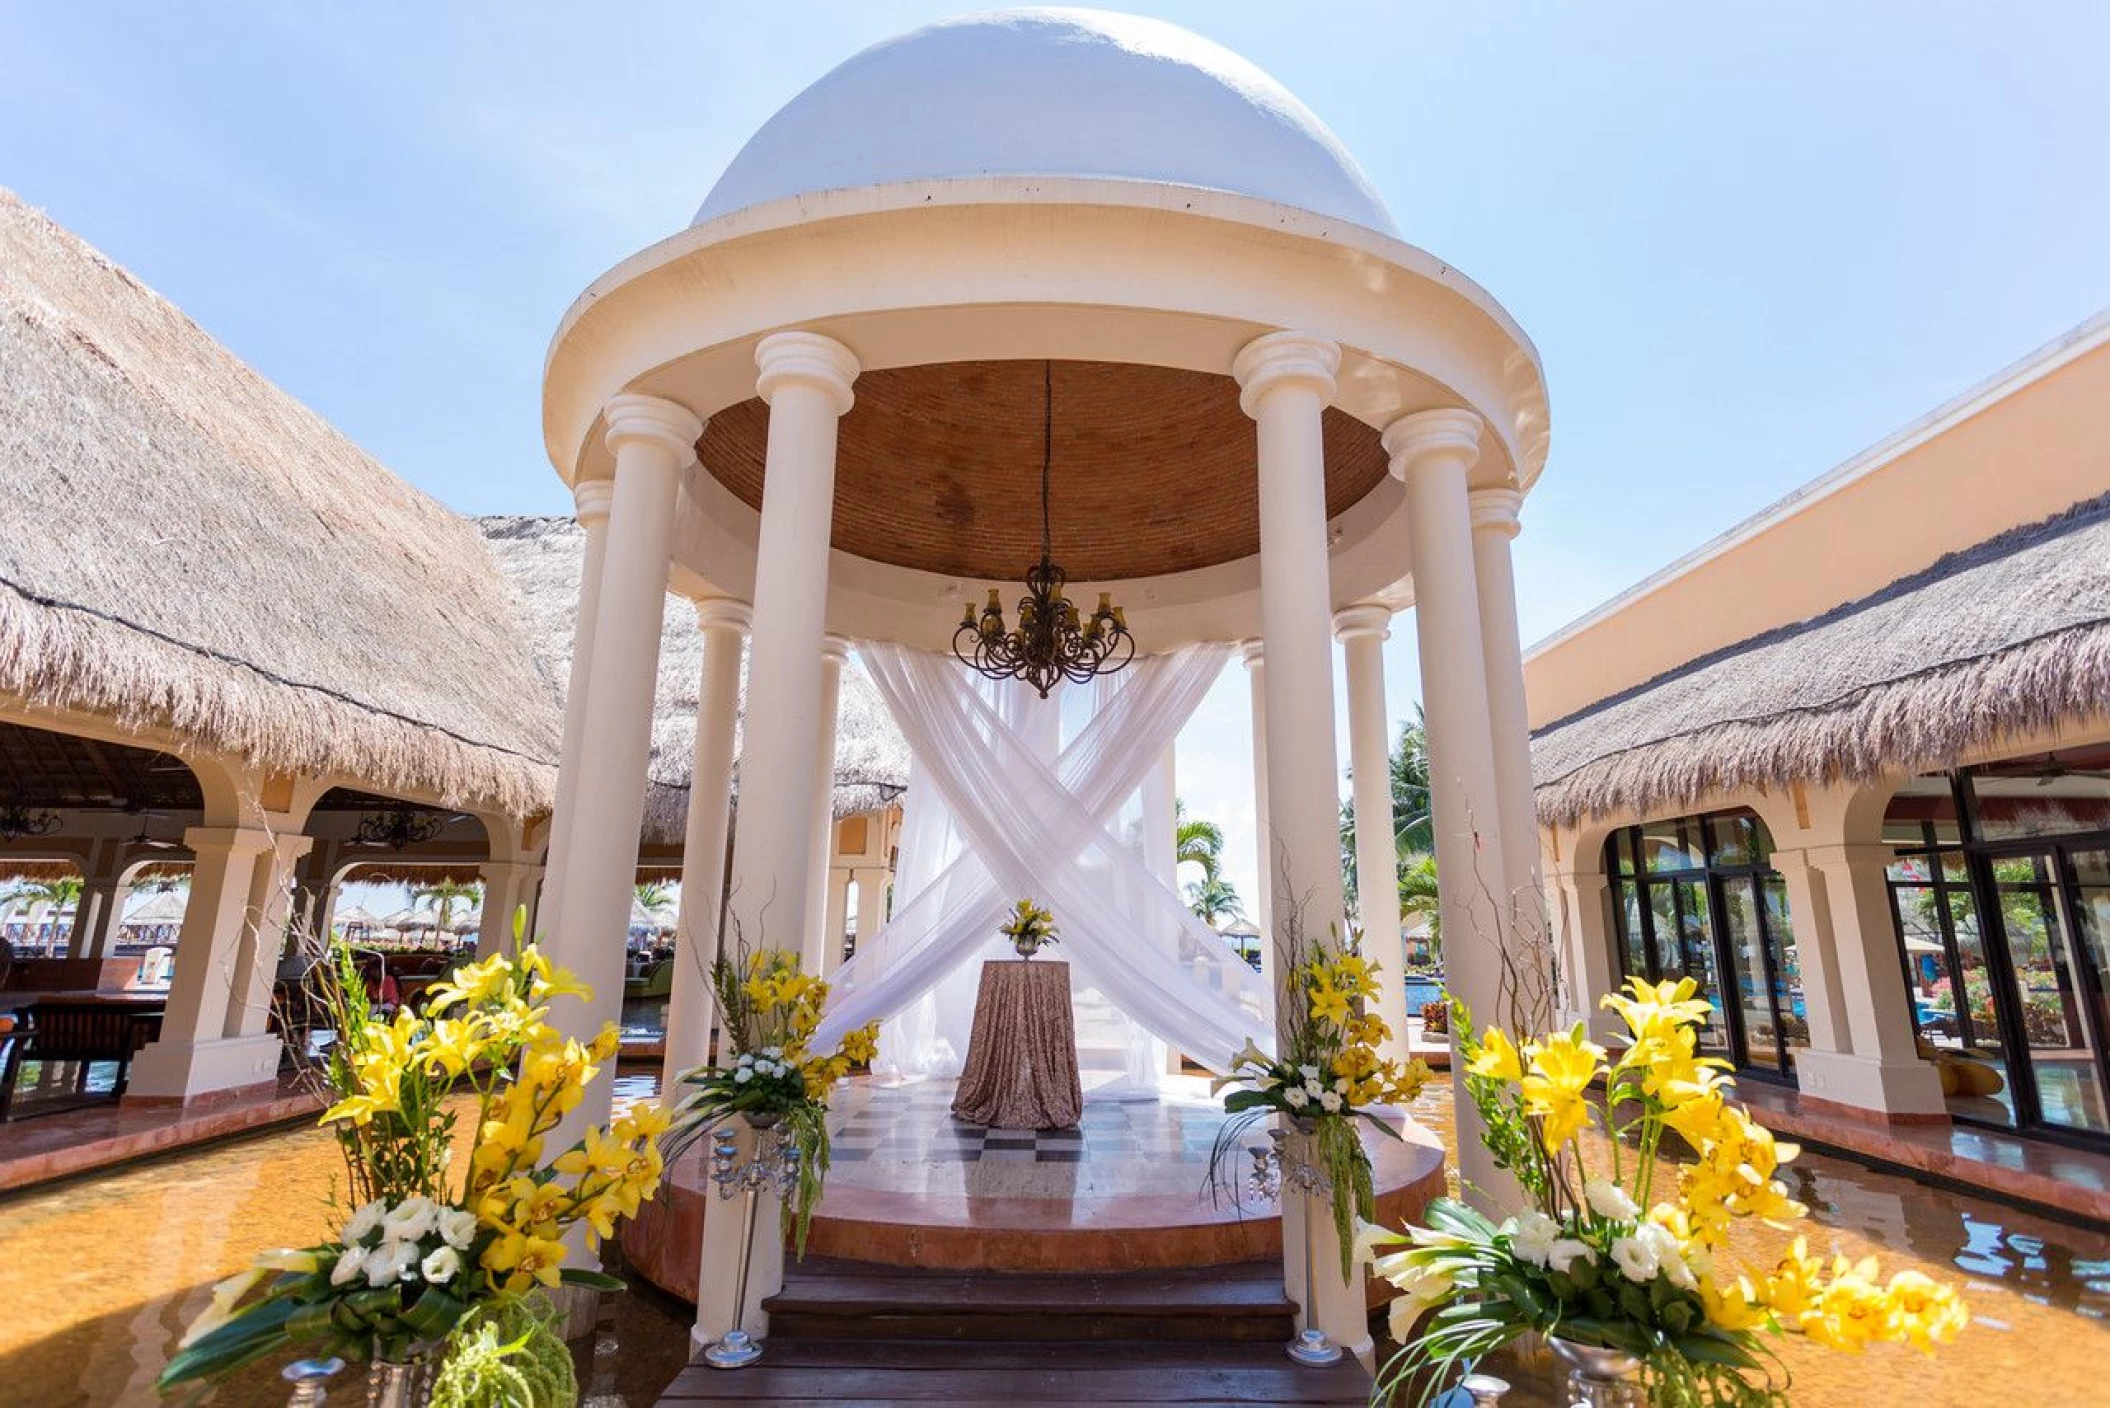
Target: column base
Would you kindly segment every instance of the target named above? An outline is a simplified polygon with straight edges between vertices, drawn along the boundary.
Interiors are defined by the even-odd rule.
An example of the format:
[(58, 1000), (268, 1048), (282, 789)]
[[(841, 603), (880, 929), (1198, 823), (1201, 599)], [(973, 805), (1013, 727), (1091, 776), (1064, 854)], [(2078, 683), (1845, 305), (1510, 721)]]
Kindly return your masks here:
[(193, 1042), (155, 1040), (140, 1051), (131, 1064), (126, 1099), (144, 1102), (193, 1102), (199, 1097), (275, 1083), (284, 1047), (281, 1040), (271, 1034)]
[(1947, 1109), (1934, 1065), (1915, 1059), (1901, 1063), (1847, 1054), (1805, 1050), (1795, 1054), (1798, 1090), (1806, 1096), (1831, 1105), (1861, 1110), (1885, 1117), (1946, 1116)]

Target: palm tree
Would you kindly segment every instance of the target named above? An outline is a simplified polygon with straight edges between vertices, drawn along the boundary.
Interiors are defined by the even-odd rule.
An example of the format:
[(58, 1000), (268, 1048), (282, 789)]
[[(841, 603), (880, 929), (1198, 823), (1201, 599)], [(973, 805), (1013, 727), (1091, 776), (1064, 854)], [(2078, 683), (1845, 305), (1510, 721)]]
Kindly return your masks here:
[(674, 886), (664, 881), (638, 883), (634, 889), (634, 900), (640, 910), (657, 920), (663, 920), (676, 906)]
[(1220, 876), (1221, 858), (1225, 842), (1221, 828), (1213, 822), (1188, 816), (1183, 799), (1175, 799), (1175, 866), (1192, 863), (1201, 868), (1205, 882), (1214, 882)]
[(1242, 901), (1229, 881), (1219, 876), (1202, 881), (1189, 883), (1187, 889), (1190, 911), (1213, 928), (1218, 926), (1220, 921), (1244, 918)]
[(436, 911), (435, 939), (448, 930), (454, 905), (458, 902), (476, 903), (482, 901), (483, 887), (479, 882), (464, 882), (443, 878), (428, 882), (411, 890), (411, 902), (414, 909), (421, 901), (431, 900)]
[(4, 898), (7, 914), (26, 904), (30, 910), (25, 929), (25, 942), (35, 942), (37, 932), (47, 916), (54, 916), (51, 942), (41, 946), (47, 954), (56, 946), (57, 932), (56, 915), (70, 909), (77, 915), (83, 888), (82, 878), (76, 874), (38, 881), (18, 880)]
[[(1402, 723), (1399, 739), (1388, 758), (1394, 839), (1403, 870), (1409, 856), (1433, 851), (1433, 832), (1424, 706), (1416, 702), (1413, 718)], [(1353, 797), (1342, 805), (1340, 820), (1340, 840), (1348, 900), (1353, 905), (1358, 881), (1355, 854)]]
[(1404, 917), (1426, 917), (1432, 954), (1440, 960), (1440, 917), (1436, 866), (1434, 856), (1423, 854), (1409, 857), (1401, 868), (1399, 884), (1401, 912)]

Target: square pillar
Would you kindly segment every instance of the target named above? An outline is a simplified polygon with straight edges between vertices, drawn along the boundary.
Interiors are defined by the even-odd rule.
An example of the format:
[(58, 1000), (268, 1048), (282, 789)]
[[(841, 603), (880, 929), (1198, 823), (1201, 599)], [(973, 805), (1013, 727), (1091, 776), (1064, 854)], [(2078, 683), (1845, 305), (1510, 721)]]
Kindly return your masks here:
[(249, 827), (193, 827), (183, 837), (196, 860), (160, 1037), (142, 1050), (132, 1063), (127, 1099), (138, 1101), (179, 1101), (274, 1080), (282, 1044), (273, 1036), (227, 1036), (226, 1029), (234, 991), (233, 977), (255, 873), (274, 842), (270, 831)]
[(294, 871), (313, 844), (311, 837), (274, 831), (271, 846), (260, 855), (253, 871), (242, 931), (235, 950), (230, 1001), (222, 1029), (227, 1038), (251, 1038), (268, 1034), (280, 961), (285, 951), (292, 912)]

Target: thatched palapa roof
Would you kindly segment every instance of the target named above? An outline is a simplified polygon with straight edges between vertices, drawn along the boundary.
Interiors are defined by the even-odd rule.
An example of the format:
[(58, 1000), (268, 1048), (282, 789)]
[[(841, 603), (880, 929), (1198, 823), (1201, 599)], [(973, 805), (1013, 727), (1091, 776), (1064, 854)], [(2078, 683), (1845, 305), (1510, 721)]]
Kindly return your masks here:
[[(561, 688), (568, 682), (585, 532), (572, 518), (497, 516), (479, 520), (489, 552), (510, 581), (543, 669)], [(695, 736), (695, 722), (703, 644), (693, 607), (671, 595), (664, 612), (645, 831), (671, 841), (683, 835)], [(838, 717), (834, 811), (839, 817), (880, 809), (898, 796), (907, 783), (909, 750), (873, 687), (853, 659), (843, 670)]]
[(1867, 780), (1886, 772), (1944, 769), (1969, 751), (2064, 720), (2110, 715), (2110, 494), (1953, 554), (1864, 598), (1724, 648), (1548, 725), (1533, 736), (1540, 819), (1562, 825), (1586, 815), (1672, 810), (1713, 792), (1781, 788), (1794, 781)]
[(279, 772), (350, 775), (377, 790), (406, 789), (525, 816), (548, 808), (561, 721), (553, 691), (520, 638), (502, 580), (488, 567), (475, 526), (406, 484), (302, 405), (243, 364), (166, 300), (10, 193), (0, 190), (0, 467), (9, 488), (0, 516), (0, 692), (103, 716), (127, 727), (163, 727), (202, 749), (239, 754)]

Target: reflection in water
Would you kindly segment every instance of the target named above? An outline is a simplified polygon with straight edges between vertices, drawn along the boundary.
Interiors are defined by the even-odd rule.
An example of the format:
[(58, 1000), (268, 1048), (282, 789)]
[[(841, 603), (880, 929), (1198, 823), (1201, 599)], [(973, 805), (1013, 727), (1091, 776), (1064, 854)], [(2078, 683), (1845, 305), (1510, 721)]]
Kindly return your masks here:
[[(187, 1322), (209, 1301), (211, 1282), (242, 1268), (256, 1248), (318, 1241), (330, 1223), (330, 1195), (343, 1179), (334, 1144), (324, 1132), (304, 1127), (0, 1201), (0, 1257), (12, 1295), (0, 1325), (0, 1404), (58, 1408), (153, 1404), (151, 1382)], [(2062, 1405), (2106, 1402), (2099, 1363), (2110, 1347), (2110, 1238), (1810, 1152), (1795, 1165), (1796, 1195), (1812, 1207), (1811, 1244), (1965, 1281), (1976, 1320), (1959, 1343), (1934, 1360), (1896, 1346), (1857, 1357), (1822, 1355), (1793, 1339), (1783, 1343), (1799, 1404), (1901, 1403), (1916, 1408), (1964, 1408), (2004, 1399)], [(629, 1408), (652, 1403), (687, 1358), (688, 1309), (640, 1283), (640, 1290), (605, 1299), (596, 1334), (575, 1347), (586, 1398), (596, 1408)], [(279, 1405), (286, 1399), (274, 1365), (257, 1365), (206, 1400), (217, 1405)], [(1736, 1251), (1759, 1263), (1776, 1258), (1788, 1234), (1746, 1226)], [(1438, 1082), (1416, 1105), (1416, 1116), (1450, 1140), (1448, 1085)], [(627, 1076), (618, 1081), (618, 1100), (649, 1098), (656, 1084), (651, 1076)], [(364, 1389), (346, 1383), (336, 1397), (357, 1403)], [(1528, 1389), (1510, 1400), (1525, 1408), (1536, 1400)]]

